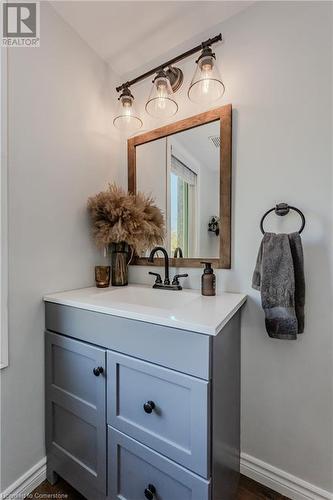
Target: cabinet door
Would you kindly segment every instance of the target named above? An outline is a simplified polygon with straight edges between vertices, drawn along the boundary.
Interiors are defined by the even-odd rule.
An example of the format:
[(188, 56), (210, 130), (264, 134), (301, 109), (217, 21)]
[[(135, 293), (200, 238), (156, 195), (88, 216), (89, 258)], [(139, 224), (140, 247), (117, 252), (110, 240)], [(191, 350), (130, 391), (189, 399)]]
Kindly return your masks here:
[(143, 443), (180, 464), (205, 477), (209, 477), (210, 473), (209, 466), (209, 382), (196, 378), (114, 352), (108, 351), (107, 355), (108, 371), (107, 402), (107, 421), (113, 427)]
[(105, 350), (59, 335), (46, 332), (46, 437), (47, 453), (49, 462), (55, 464), (54, 470), (70, 482), (71, 477), (75, 477), (76, 483), (80, 482), (100, 492), (106, 493), (106, 432), (105, 409), (105, 383), (106, 355)]
[(166, 500), (210, 500), (210, 482), (182, 467), (129, 437), (108, 426), (108, 457), (109, 479), (109, 500), (143, 500), (147, 499)]

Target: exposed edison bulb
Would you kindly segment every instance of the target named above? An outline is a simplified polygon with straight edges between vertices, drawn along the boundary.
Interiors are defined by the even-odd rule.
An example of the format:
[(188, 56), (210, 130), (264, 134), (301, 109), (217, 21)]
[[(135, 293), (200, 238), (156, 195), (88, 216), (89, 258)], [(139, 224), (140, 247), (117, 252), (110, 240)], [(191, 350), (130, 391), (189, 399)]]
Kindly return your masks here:
[(197, 65), (195, 73), (188, 91), (188, 96), (191, 101), (195, 102), (208, 104), (220, 98), (223, 94), (225, 89), (216, 66), (215, 56), (209, 47), (204, 49), (201, 55), (197, 61)]
[(167, 95), (167, 78), (159, 78), (156, 83), (157, 88), (158, 92), (162, 97), (163, 94), (163, 96)]
[(147, 113), (154, 117), (159, 118), (166, 118), (172, 116), (177, 112), (178, 108), (177, 104), (173, 98), (173, 92), (171, 86), (170, 81), (165, 72), (163, 71), (159, 71), (153, 82), (153, 86), (148, 100), (146, 104), (146, 109)]
[(142, 127), (142, 122), (135, 110), (134, 105), (134, 98), (129, 89), (124, 89), (122, 93), (119, 98), (118, 112), (116, 116), (113, 121), (114, 126), (120, 130), (126, 133), (131, 133), (137, 130)]
[(201, 81), (201, 83), (202, 93), (207, 94), (209, 93), (210, 85), (210, 81), (214, 65), (214, 61), (213, 57), (209, 56), (201, 59), (198, 64), (201, 70), (202, 83)]
[(205, 73), (211, 72), (214, 66), (214, 60), (213, 56), (209, 56), (203, 58), (198, 61), (198, 64), (202, 72), (207, 72)]
[(157, 82), (156, 81), (157, 93), (158, 96), (157, 101), (157, 105), (159, 109), (160, 109), (162, 113), (165, 109), (166, 107), (166, 100), (168, 96), (166, 78), (159, 78)]
[(132, 110), (133, 103), (133, 99), (130, 97), (124, 96), (121, 100), (121, 101), (123, 108), (124, 117), (127, 118), (127, 122), (130, 119)]

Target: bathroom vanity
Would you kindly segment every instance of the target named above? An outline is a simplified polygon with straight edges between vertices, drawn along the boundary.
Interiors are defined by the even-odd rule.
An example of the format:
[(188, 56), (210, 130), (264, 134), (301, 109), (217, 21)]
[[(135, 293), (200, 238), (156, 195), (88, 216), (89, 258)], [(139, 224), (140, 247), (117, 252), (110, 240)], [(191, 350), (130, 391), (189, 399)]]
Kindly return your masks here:
[(173, 292), (133, 285), (123, 288), (99, 289), (91, 288), (59, 293), (45, 297), (46, 315), (46, 415), (47, 479), (54, 484), (58, 474), (90, 500), (108, 499), (113, 500), (227, 500), (233, 498), (237, 485), (239, 469), (240, 410), (240, 310), (246, 299), (242, 294), (223, 293), (214, 297), (204, 297), (195, 291)]

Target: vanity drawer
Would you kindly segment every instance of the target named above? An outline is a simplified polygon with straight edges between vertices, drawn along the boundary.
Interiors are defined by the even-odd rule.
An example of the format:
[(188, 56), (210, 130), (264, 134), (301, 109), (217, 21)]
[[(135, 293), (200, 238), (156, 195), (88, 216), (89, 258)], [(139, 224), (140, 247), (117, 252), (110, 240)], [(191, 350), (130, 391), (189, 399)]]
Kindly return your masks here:
[(107, 356), (108, 373), (107, 396), (107, 421), (113, 427), (130, 436), (204, 477), (209, 477), (209, 458), (210, 454), (209, 445), (209, 383), (205, 381), (146, 362), (110, 351), (108, 351)]
[[(81, 487), (76, 486), (85, 494), (85, 487), (102, 494), (106, 492), (106, 424), (105, 420), (106, 354), (105, 350), (56, 334), (46, 332), (46, 443), (48, 462), (48, 469), (53, 469), (66, 479), (74, 476)], [(95, 370), (99, 367), (103, 370), (96, 376)]]
[(55, 303), (46, 303), (46, 329), (115, 351), (142, 359), (175, 370), (208, 380), (211, 375), (210, 361), (211, 357), (212, 337), (185, 330), (124, 318)]
[(196, 475), (134, 440), (108, 426), (108, 439), (109, 497), (113, 500), (141, 500), (149, 497), (149, 490), (154, 494), (151, 498), (162, 500), (210, 500), (210, 482)]

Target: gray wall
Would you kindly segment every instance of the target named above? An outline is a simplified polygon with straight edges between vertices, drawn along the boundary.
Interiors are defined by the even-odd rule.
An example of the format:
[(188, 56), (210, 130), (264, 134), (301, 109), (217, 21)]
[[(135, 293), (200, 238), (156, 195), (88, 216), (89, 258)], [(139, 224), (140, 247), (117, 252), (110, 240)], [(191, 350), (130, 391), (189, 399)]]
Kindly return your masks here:
[(107, 180), (114, 177), (112, 168), (116, 160), (115, 141), (109, 119), (110, 115), (108, 69), (46, 2), (41, 2), (41, 45), (39, 49), (8, 49), (9, 61), (9, 234), (9, 367), (1, 371), (1, 400), (2, 426), (1, 430), (2, 478), (2, 491), (45, 456), (44, 441), (44, 356), (43, 329), (44, 325), (42, 297), (47, 292), (90, 285), (93, 281), (93, 267), (101, 258), (91, 241), (86, 210), (87, 197), (104, 187)]
[[(204, 35), (222, 32), (226, 42), (216, 52), (226, 87), (224, 103), (233, 103), (233, 236), (232, 269), (216, 272), (219, 290), (242, 291), (250, 295), (243, 317), (242, 332), (242, 451), (324, 489), (332, 491), (333, 412), (332, 399), (332, 154), (332, 2), (259, 2)], [(301, 208), (306, 215), (307, 225), (303, 235), (307, 285), (305, 333), (296, 341), (278, 341), (270, 339), (265, 332), (259, 294), (249, 287), (261, 235), (258, 224), (264, 211), (280, 201), (286, 201)], [(185, 88), (177, 98), (180, 109), (177, 120), (203, 110), (189, 103)], [(275, 227), (273, 217), (269, 223), (271, 230), (279, 229), (292, 230), (298, 227), (299, 220), (290, 216)], [(152, 282), (145, 268), (131, 267), (131, 281)], [(185, 269), (190, 275), (187, 286), (199, 289), (201, 270)], [(142, 110), (147, 95), (146, 83), (135, 92)], [(184, 66), (186, 83), (191, 80), (195, 62), (189, 60)], [(145, 116), (144, 129), (154, 128), (157, 124)], [(191, 41), (200, 42), (205, 36), (200, 35)]]

